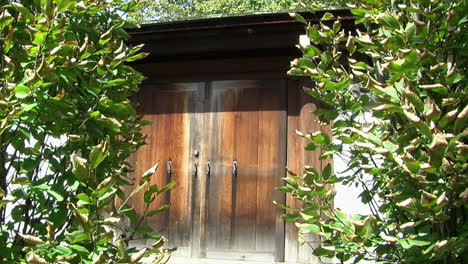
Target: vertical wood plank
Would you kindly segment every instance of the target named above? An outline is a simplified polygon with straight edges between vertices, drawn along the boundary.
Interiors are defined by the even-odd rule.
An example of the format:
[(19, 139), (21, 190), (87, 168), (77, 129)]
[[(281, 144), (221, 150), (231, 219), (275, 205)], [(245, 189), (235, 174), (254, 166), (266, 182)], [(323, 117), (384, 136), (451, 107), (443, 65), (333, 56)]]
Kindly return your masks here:
[[(211, 124), (209, 137), (211, 148), (210, 159), (212, 166), (212, 175), (210, 192), (207, 233), (207, 247), (208, 257), (232, 255), (235, 259), (251, 259), (274, 260), (275, 251), (278, 247), (277, 259), (283, 259), (284, 225), (281, 218), (278, 222), (276, 218), (281, 212), (273, 205), (272, 200), (284, 201), (284, 197), (273, 189), (280, 183), (285, 171), (286, 155), (286, 109), (285, 82), (275, 81), (217, 81), (213, 83), (210, 105)], [(237, 177), (233, 179), (232, 164), (235, 159), (238, 163), (238, 172)], [(276, 242), (276, 232), (283, 241)]]
[(285, 86), (284, 81), (278, 81), (269, 83), (269, 88), (260, 89), (259, 107), (258, 154), (258, 165), (259, 169), (258, 173), (257, 196), (257, 226), (256, 249), (260, 251), (270, 251), (274, 248), (277, 253), (284, 251), (284, 246), (277, 246), (277, 239), (284, 241), (283, 232), (280, 225), (277, 227), (277, 209), (272, 200), (284, 202), (279, 192), (274, 189), (284, 176), (285, 166), (285, 159), (286, 155), (285, 150), (286, 143), (285, 136), (285, 125), (286, 121), (285, 110)]
[(207, 138), (206, 155), (206, 162), (210, 162), (210, 171), (211, 169), (210, 178), (206, 177), (206, 185), (209, 190), (206, 194), (206, 243), (207, 248), (215, 248), (218, 246), (217, 242), (217, 238), (219, 231), (219, 218), (220, 194), (222, 194), (225, 186), (222, 186), (220, 178), (223, 176), (220, 170), (219, 162), (220, 160), (220, 146), (221, 142), (220, 137), (220, 128), (221, 110), (220, 93), (214, 90), (210, 90), (209, 107), (209, 128), (207, 128), (205, 136)]
[[(277, 163), (278, 169), (278, 175), (275, 176), (275, 188), (284, 185), (282, 178), (286, 176), (287, 154), (287, 95), (287, 81), (282, 79), (280, 92), (279, 96), (283, 98), (278, 116), (279, 123), (278, 124), (278, 130), (279, 132), (277, 140), (278, 148), (278, 159)], [(285, 211), (275, 206), (276, 219), (275, 227), (276, 231), (275, 238), (275, 261), (280, 262), (285, 262), (285, 223), (281, 216)], [(275, 190), (274, 200), (279, 203), (285, 204), (286, 200), (286, 196), (285, 194)]]
[[(314, 113), (317, 108), (317, 104), (303, 90), (303, 85), (300, 81), (290, 80), (288, 84), (288, 155), (287, 162), (289, 170), (298, 175), (302, 175), (305, 164), (321, 170), (322, 164), (319, 159), (319, 151), (305, 151), (304, 147), (308, 142), (304, 139), (295, 134), (296, 130), (306, 133), (317, 131), (321, 131), (321, 125)], [(304, 262), (306, 263), (317, 260), (313, 257), (310, 247), (306, 245), (300, 246), (297, 241), (297, 229), (293, 223), (286, 223), (286, 261), (295, 262)], [(301, 205), (288, 194), (286, 202), (288, 206), (297, 207)], [(314, 237), (309, 240), (314, 241)]]
[(209, 124), (206, 136), (208, 144), (207, 158), (210, 162), (212, 171), (209, 185), (211, 190), (207, 202), (208, 209), (207, 230), (207, 246), (209, 251), (226, 250), (231, 247), (232, 234), (233, 232), (231, 220), (232, 214), (232, 186), (231, 165), (234, 158), (234, 131), (236, 112), (234, 110), (237, 106), (237, 95), (234, 89), (226, 89), (215, 82), (210, 92), (209, 108), (207, 115)]
[[(287, 146), (287, 166), (289, 170), (297, 172), (298, 168), (300, 168), (301, 164), (296, 164), (300, 156), (298, 154), (301, 150), (300, 145), (296, 137), (295, 131), (299, 126), (299, 116), (298, 118), (299, 110), (298, 99), (299, 95), (297, 91), (298, 87), (298, 82), (294, 80), (288, 80), (288, 117)], [(298, 258), (298, 254), (297, 231), (295, 225), (289, 222), (285, 222), (285, 261), (290, 262), (297, 262)], [(295, 206), (294, 201), (288, 193), (286, 200), (286, 205), (291, 206)]]
[(257, 148), (258, 142), (258, 130), (259, 122), (258, 103), (259, 93), (258, 89), (243, 88), (239, 89), (238, 110), (235, 122), (235, 142), (234, 149), (235, 157), (238, 162), (238, 166), (236, 202), (236, 216), (234, 225), (235, 229), (234, 247), (241, 250), (254, 249), (256, 245), (256, 232), (257, 202), (257, 186), (258, 152)]
[[(202, 206), (202, 192), (204, 192), (204, 188), (201, 184), (200, 177), (196, 177), (193, 173), (193, 164), (200, 165), (202, 147), (204, 143), (203, 131), (204, 123), (204, 109), (206, 101), (206, 95), (207, 83), (203, 82), (197, 84), (196, 91), (196, 99), (193, 107), (194, 111), (190, 115), (190, 123), (189, 164), (190, 169), (189, 174), (189, 178), (191, 183), (190, 187), (191, 205), (191, 228), (192, 240), (190, 257), (201, 257), (203, 253), (202, 247), (205, 240), (202, 236), (204, 233), (204, 227), (202, 219), (201, 220), (202, 214), (201, 208), (206, 208)], [(193, 153), (198, 152), (199, 156), (197, 158)]]
[[(150, 184), (157, 184), (160, 188), (168, 182), (166, 162), (171, 160), (172, 164), (171, 180), (178, 184), (170, 191), (170, 197), (171, 209), (167, 212), (146, 219), (145, 224), (152, 227), (157, 232), (166, 236), (169, 241), (169, 246), (177, 245), (181, 249), (177, 254), (186, 256), (190, 247), (191, 232), (190, 185), (188, 174), (190, 169), (187, 165), (189, 160), (190, 118), (189, 113), (193, 111), (195, 91), (192, 84), (167, 84), (167, 85), (147, 87), (140, 92), (139, 99), (142, 106), (138, 110), (139, 114), (143, 115), (143, 119), (150, 120), (152, 124), (143, 128), (143, 132), (147, 137), (147, 145), (142, 147), (133, 157), (135, 169), (133, 176), (138, 179), (146, 170), (159, 161), (160, 166), (155, 174), (150, 180)], [(144, 189), (137, 195), (132, 200), (132, 205), (138, 215), (142, 215), (147, 208), (143, 200)], [(162, 195), (148, 208), (148, 212), (158, 208), (167, 202), (168, 195)]]
[(190, 215), (189, 208), (190, 191), (189, 193), (190, 184), (188, 176), (188, 167), (187, 165), (189, 157), (188, 147), (189, 145), (189, 130), (190, 126), (188, 109), (189, 99), (193, 98), (193, 92), (186, 93), (177, 91), (170, 101), (173, 113), (168, 119), (168, 123), (166, 123), (167, 135), (169, 138), (167, 142), (169, 151), (166, 155), (170, 154), (169, 158), (173, 161), (174, 166), (172, 180), (177, 184), (171, 192), (178, 195), (171, 195), (171, 202), (169, 232), (169, 244), (173, 246), (185, 247), (189, 247), (190, 224), (189, 217)]
[(219, 178), (219, 186), (216, 187), (220, 190), (218, 204), (219, 211), (217, 212), (219, 229), (217, 230), (216, 243), (218, 248), (225, 249), (232, 248), (234, 235), (233, 223), (235, 216), (236, 183), (232, 173), (232, 163), (236, 158), (234, 152), (235, 136), (235, 124), (236, 114), (235, 110), (238, 99), (235, 91), (228, 89), (217, 89), (212, 92), (216, 94), (219, 105), (219, 113), (220, 117), (218, 134), (219, 140), (218, 156), (212, 158), (217, 165), (217, 170), (213, 177)]

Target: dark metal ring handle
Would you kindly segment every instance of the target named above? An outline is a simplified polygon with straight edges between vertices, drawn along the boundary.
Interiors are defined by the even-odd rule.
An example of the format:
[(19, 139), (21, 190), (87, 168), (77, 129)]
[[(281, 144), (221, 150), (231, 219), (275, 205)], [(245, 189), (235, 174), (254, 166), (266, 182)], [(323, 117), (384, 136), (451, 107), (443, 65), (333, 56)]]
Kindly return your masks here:
[(210, 178), (211, 171), (210, 162), (207, 162), (206, 167), (206, 174), (207, 178)]
[(232, 168), (232, 175), (237, 178), (238, 169), (238, 165), (237, 161), (233, 161)]
[(172, 161), (170, 160), (168, 161), (167, 162), (167, 167), (166, 165), (167, 170), (167, 174), (170, 176), (172, 173)]
[(198, 167), (197, 163), (194, 163), (193, 166), (193, 176), (196, 177), (197, 177), (198, 173)]

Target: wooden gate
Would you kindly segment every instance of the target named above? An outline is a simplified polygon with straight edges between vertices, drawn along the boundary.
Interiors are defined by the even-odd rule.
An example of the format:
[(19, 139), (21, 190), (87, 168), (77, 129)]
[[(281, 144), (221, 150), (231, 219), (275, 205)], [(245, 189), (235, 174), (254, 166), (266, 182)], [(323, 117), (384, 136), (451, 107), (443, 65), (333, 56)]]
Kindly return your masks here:
[[(177, 184), (166, 197), (161, 197), (154, 205), (154, 209), (166, 202), (171, 203), (171, 210), (165, 214), (146, 219), (147, 224), (166, 236), (169, 240), (169, 246), (179, 247), (175, 254), (179, 256), (224, 259), (281, 261), (284, 257), (284, 224), (279, 217), (281, 211), (274, 206), (273, 200), (284, 202), (284, 196), (273, 189), (281, 184), (281, 178), (285, 176), (286, 158), (286, 143), (287, 101), (285, 80), (256, 80), (252, 81), (216, 81), (192, 83), (174, 83), (144, 87), (139, 97), (142, 106), (138, 112), (153, 124), (144, 128), (148, 144), (139, 150), (135, 157), (136, 177), (156, 162), (160, 161), (160, 168), (151, 181), (163, 185), (170, 180)], [(141, 196), (136, 198), (134, 207), (141, 215), (144, 209)]]

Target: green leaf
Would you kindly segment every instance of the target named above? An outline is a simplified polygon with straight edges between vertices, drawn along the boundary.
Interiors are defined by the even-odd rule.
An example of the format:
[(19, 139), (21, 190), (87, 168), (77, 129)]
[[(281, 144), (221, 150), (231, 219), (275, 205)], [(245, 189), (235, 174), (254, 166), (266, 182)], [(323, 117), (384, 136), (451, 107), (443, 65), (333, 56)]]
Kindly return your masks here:
[(320, 108), (321, 109), (317, 109), (315, 112), (316, 115), (322, 117), (327, 120), (335, 120), (339, 115), (339, 113), (337, 111)]
[(70, 249), (66, 247), (62, 246), (57, 246), (52, 249), (60, 255), (63, 256), (69, 256), (73, 254), (73, 251)]
[(405, 62), (403, 59), (396, 59), (398, 60), (391, 61), (390, 64), (389, 69), (396, 73), (402, 73), (404, 72), (404, 68), (403, 66)]
[(409, 54), (405, 55), (404, 58), (407, 62), (412, 63), (416, 62), (417, 60), (418, 62), (419, 57), (416, 51), (414, 50), (412, 50)]
[(315, 248), (313, 252), (315, 256), (324, 256), (329, 257), (333, 256), (333, 251), (336, 249), (333, 247), (326, 247), (320, 246), (322, 247)]
[(107, 139), (105, 141), (101, 143), (94, 147), (90, 153), (89, 158), (90, 163), (92, 168), (94, 169), (98, 167), (100, 163), (102, 163), (109, 153), (109, 147), (110, 141), (111, 140)]
[(332, 169), (331, 164), (327, 164), (327, 166), (323, 169), (322, 173), (322, 177), (324, 180), (328, 180), (330, 177), (332, 173)]
[(304, 24), (308, 24), (306, 20), (301, 15), (297, 13), (289, 13), (290, 16), (295, 19), (299, 22), (300, 22)]
[(318, 30), (318, 26), (316, 24), (311, 26), (307, 29), (308, 36), (315, 45), (321, 38), (321, 37)]
[(419, 85), (419, 88), (423, 90), (427, 90), (430, 91), (443, 95), (447, 95), (448, 91), (448, 88), (445, 86), (441, 84), (435, 84), (431, 85)]
[(85, 233), (82, 233), (74, 237), (72, 241), (70, 242), (73, 244), (74, 244), (87, 240), (89, 240), (89, 235)]
[(293, 222), (301, 218), (302, 217), (298, 214), (284, 214), (280, 216), (284, 219), (284, 220), (289, 222)]
[(408, 23), (405, 29), (406, 36), (407, 40), (411, 42), (414, 38), (416, 34), (416, 27), (414, 22), (412, 23)]
[(392, 152), (392, 153), (398, 150), (399, 149), (398, 145), (394, 144), (391, 142), (387, 140), (385, 141), (382, 142), (382, 143), (385, 148), (386, 149), (390, 152)]
[(308, 151), (313, 151), (317, 149), (318, 147), (317, 145), (311, 142), (312, 143), (309, 143), (303, 148)]
[(314, 136), (313, 135), (312, 139), (315, 143), (320, 144), (326, 143), (325, 142), (325, 136), (322, 134), (318, 134), (320, 135)]
[(316, 233), (316, 234), (321, 232), (321, 230), (319, 226), (314, 224), (310, 224), (304, 223), (306, 224), (301, 224), (300, 229), (304, 231), (309, 232)]
[(426, 246), (432, 244), (432, 242), (430, 241), (424, 240), (408, 239), (409, 244), (417, 246)]
[(335, 18), (334, 15), (328, 12), (327, 12), (322, 16), (321, 20), (323, 21), (326, 21), (331, 20)]
[(420, 169), (420, 163), (417, 161), (405, 160), (404, 162), (405, 164), (411, 172), (416, 173), (418, 173)]
[(37, 44), (36, 45), (43, 43), (45, 39), (46, 35), (47, 34), (40, 31), (38, 31), (34, 33), (34, 34), (33, 44)]
[(153, 198), (153, 194), (158, 192), (159, 190), (157, 185), (153, 185), (148, 188), (148, 189), (144, 194), (144, 202), (147, 203), (147, 204), (152, 202), (155, 198), (154, 196)]
[(154, 216), (163, 212), (169, 210), (170, 206), (166, 204), (167, 205), (164, 205), (157, 209), (149, 212), (146, 216), (149, 217)]
[(99, 43), (101, 45), (103, 45), (110, 41), (111, 37), (112, 39), (112, 35), (114, 28), (114, 26), (113, 26), (104, 33), (100, 36)]
[(84, 247), (79, 245), (74, 244), (69, 246), (71, 247), (71, 248), (79, 252), (79, 253), (88, 254), (90, 253), (89, 250)]
[(132, 56), (126, 58), (125, 61), (130, 62), (142, 59), (148, 56), (150, 54), (148, 53), (139, 53), (139, 54)]
[(125, 208), (127, 209), (120, 210), (120, 212), (119, 213), (126, 216), (131, 222), (132, 224), (136, 224), (137, 223), (139, 219), (138, 216), (133, 208)]
[(340, 210), (335, 210), (334, 212), (337, 218), (342, 222), (348, 222), (348, 217), (346, 213)]
[(289, 187), (285, 186), (280, 186), (282, 187), (275, 188), (281, 192), (288, 193), (292, 193), (293, 191), (293, 189)]
[(64, 200), (64, 197), (59, 193), (51, 189), (47, 191), (52, 197), (54, 197), (56, 201), (60, 202)]
[(171, 182), (167, 184), (162, 188), (160, 188), (162, 189), (158, 191), (158, 194), (162, 194), (173, 188), (176, 184), (175, 182)]
[(56, 2), (57, 6), (57, 13), (61, 13), (66, 11), (70, 9), (74, 6), (75, 6), (77, 2), (73, 0), (61, 0)]
[(79, 204), (84, 205), (89, 204), (91, 201), (88, 195), (84, 193), (81, 193), (77, 195), (77, 197), (79, 200)]
[(117, 86), (124, 84), (129, 81), (121, 78), (120, 78), (118, 79), (111, 80), (105, 83), (104, 87), (108, 87)]
[[(100, 190), (98, 198), (99, 201), (102, 201), (108, 198), (116, 193), (117, 189), (113, 188), (110, 189), (110, 191), (107, 191), (102, 194), (100, 193), (103, 191), (104, 191), (109, 188), (104, 188)], [(94, 196), (94, 193), (93, 194)]]
[(35, 16), (25, 7), (20, 3), (16, 2), (11, 2), (11, 5), (18, 11), (22, 14), (24, 18), (25, 18), (31, 22), (35, 21)]
[(400, 24), (398, 20), (392, 15), (386, 14), (388, 15), (383, 16), (380, 21), (385, 27), (393, 29), (398, 29), (400, 28)]
[(26, 98), (28, 95), (30, 91), (29, 87), (21, 84), (19, 85), (18, 85), (14, 88), (15, 96), (16, 97), (20, 99)]
[(289, 185), (295, 188), (298, 188), (298, 184), (297, 183), (294, 179), (290, 177), (283, 178), (283, 180)]
[(304, 55), (310, 58), (314, 58), (314, 57), (319, 55), (321, 54), (320, 50), (316, 47), (312, 45), (307, 45), (304, 49), (303, 54), (304, 52)]

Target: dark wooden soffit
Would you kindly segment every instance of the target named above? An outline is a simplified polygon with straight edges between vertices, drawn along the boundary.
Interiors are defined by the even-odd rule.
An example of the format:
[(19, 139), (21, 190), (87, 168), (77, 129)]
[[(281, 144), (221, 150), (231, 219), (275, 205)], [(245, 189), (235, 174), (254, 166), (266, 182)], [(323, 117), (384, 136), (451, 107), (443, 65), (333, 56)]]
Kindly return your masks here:
[[(300, 53), (295, 46), (298, 42), (299, 35), (304, 34), (305, 30), (304, 24), (298, 22), (287, 13), (276, 13), (272, 14), (259, 14), (240, 16), (206, 18), (181, 21), (147, 24), (143, 24), (141, 28), (130, 30), (131, 43), (136, 44), (146, 43), (144, 51), (151, 54), (144, 60), (137, 64), (160, 62), (231, 59), (279, 56), (299, 56)], [(354, 28), (354, 18), (349, 10), (343, 9), (325, 11), (300, 13), (309, 23), (318, 23), (325, 12), (330, 12), (340, 19), (345, 28)]]

